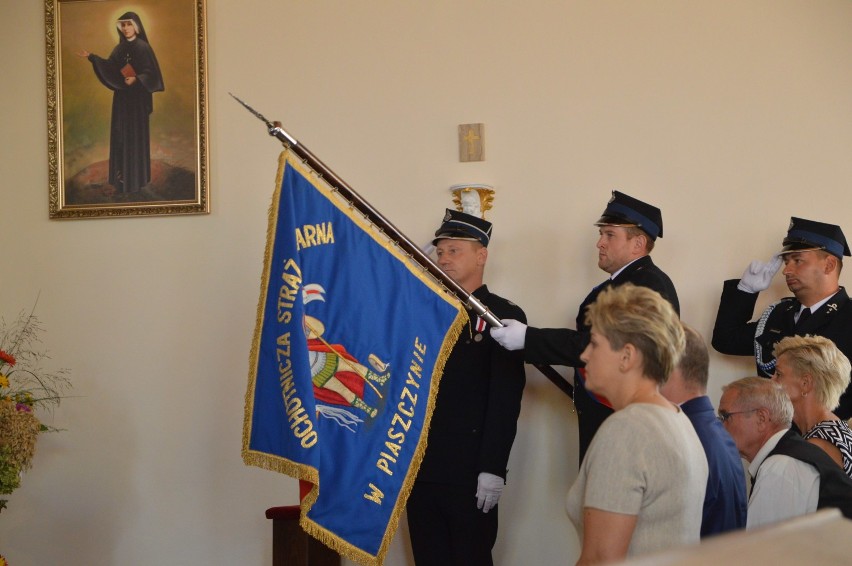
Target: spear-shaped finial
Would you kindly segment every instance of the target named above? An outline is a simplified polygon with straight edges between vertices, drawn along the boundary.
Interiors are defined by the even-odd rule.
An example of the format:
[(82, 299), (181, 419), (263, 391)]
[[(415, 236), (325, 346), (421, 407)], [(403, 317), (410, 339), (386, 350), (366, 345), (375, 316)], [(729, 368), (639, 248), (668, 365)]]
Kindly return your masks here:
[(264, 116), (234, 94), (229, 92), (229, 95), (242, 105), (251, 113), (266, 124), (269, 134), (277, 138), (283, 142), (295, 145), (299, 143), (282, 128), (280, 122), (271, 122)]

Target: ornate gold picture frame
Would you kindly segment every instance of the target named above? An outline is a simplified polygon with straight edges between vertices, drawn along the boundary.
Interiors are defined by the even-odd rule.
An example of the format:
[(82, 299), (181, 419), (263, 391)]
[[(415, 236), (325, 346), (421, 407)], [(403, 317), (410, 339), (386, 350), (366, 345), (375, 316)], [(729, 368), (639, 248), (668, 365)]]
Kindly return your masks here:
[(209, 213), (206, 58), (206, 0), (45, 0), (49, 183), (49, 217), (61, 219)]

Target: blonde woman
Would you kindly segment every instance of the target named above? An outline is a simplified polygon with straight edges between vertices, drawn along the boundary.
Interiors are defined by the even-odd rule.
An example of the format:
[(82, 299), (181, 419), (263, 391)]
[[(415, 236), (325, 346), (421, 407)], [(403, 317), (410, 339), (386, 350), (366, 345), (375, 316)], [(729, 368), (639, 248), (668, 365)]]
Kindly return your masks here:
[(577, 479), (568, 494), (567, 511), (582, 540), (582, 549), (578, 564), (595, 564), (699, 542), (708, 467), (704, 451), (691, 423), (679, 407), (663, 397), (659, 390), (676, 365), (685, 347), (684, 331), (675, 311), (658, 293), (647, 288), (627, 284), (604, 290), (587, 310), (586, 321), (591, 327), (591, 341), (580, 357), (586, 365), (586, 387), (610, 400), (615, 411), (603, 424), (594, 438), (584, 459)]
[(805, 439), (821, 448), (842, 468), (848, 476), (852, 477), (852, 431), (847, 423), (832, 412), (839, 404), (841, 396), (850, 383), (850, 362), (831, 340), (820, 336), (793, 336), (782, 339), (775, 345), (774, 354), (777, 360), (775, 373), (772, 379), (781, 385), (790, 397), (794, 410), (793, 421)]

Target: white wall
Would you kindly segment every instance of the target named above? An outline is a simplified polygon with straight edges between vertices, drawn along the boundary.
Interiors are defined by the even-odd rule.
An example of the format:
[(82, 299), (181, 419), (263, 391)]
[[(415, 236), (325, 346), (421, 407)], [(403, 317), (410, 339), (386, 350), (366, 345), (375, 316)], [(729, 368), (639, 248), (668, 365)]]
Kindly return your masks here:
[[(208, 1), (211, 212), (209, 216), (48, 221), (43, 4), (2, 0), (0, 7), (2, 142), (0, 157), (0, 312), (8, 318), (40, 297), (38, 311), (48, 328), (47, 343), (57, 362), (73, 370), (75, 398), (66, 400), (51, 422), (68, 430), (41, 438), (35, 463), (0, 518), (0, 551), (15, 564), (263, 564), (271, 561), (271, 524), (262, 515), (267, 507), (297, 501), (296, 481), (242, 464), (240, 456), (243, 404), (269, 203), (279, 147), (256, 121), (226, 94), (232, 91), (284, 125), (415, 241), (429, 239), (450, 201), (448, 186), (463, 182), (490, 183), (498, 190), (490, 219), (496, 224), (487, 278), (491, 288), (519, 303), (537, 326), (572, 325), (581, 298), (605, 276), (596, 267), (594, 222), (615, 188), (661, 206), (666, 232), (653, 255), (678, 286), (684, 320), (710, 335), (723, 279), (738, 276), (749, 261), (777, 251), (791, 215), (841, 224), (851, 236), (849, 183), (852, 178), (852, 3), (845, 0), (564, 1), (302, 2), (291, 0)], [(563, 498), (576, 473), (576, 422), (568, 400), (531, 367), (503, 508), (495, 561), (501, 565), (573, 563), (578, 544), (563, 509)], [(458, 163), (456, 126), (476, 121), (486, 124), (486, 162)], [(724, 382), (754, 372), (749, 360), (713, 355), (712, 397)], [(389, 553), (387, 565), (411, 565), (404, 526)], [(785, 294), (778, 280), (760, 303)]]

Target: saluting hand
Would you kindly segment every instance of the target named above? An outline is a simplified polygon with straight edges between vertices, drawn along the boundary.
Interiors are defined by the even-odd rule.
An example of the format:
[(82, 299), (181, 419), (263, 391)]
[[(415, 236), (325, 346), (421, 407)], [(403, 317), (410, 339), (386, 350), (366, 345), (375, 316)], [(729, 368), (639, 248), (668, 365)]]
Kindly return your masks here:
[(752, 261), (746, 270), (737, 286), (741, 290), (750, 293), (757, 293), (766, 290), (770, 285), (772, 279), (779, 270), (782, 264), (782, 259), (780, 255), (775, 255), (766, 263), (758, 260)]

